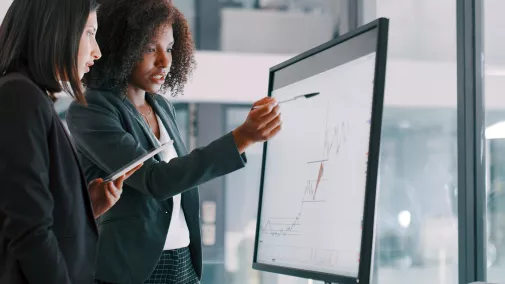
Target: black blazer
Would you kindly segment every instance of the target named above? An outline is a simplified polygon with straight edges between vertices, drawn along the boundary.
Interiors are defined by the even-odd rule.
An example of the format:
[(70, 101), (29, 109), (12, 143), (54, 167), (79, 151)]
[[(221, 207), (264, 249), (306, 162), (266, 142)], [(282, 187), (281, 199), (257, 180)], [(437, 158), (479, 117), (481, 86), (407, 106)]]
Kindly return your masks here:
[(18, 73), (10, 73), (0, 78), (0, 128), (3, 134), (0, 140), (0, 283), (18, 284), (25, 283), (78, 283), (89, 284), (93, 281), (98, 235), (86, 184), (74, 149), (48, 95), (25, 75)]
[[(183, 143), (176, 121), (175, 111), (172, 105), (161, 96), (147, 94), (146, 98), (174, 141), (174, 145), (179, 157), (173, 159), (168, 163), (164, 162), (159, 155), (144, 163), (143, 167), (125, 181), (123, 193), (117, 204), (97, 220), (100, 232), (96, 278), (102, 281), (117, 283), (141, 283), (149, 277), (156, 265), (162, 252), (170, 224), (173, 203), (172, 196), (182, 193), (182, 206), (190, 233), (190, 249), (193, 265), (197, 274), (201, 279), (202, 269), (202, 255), (200, 225), (199, 194), (197, 186), (210, 180), (244, 167), (246, 160), (245, 155), (240, 155), (231, 133), (224, 136), (205, 147), (193, 151), (189, 154)], [(86, 93), (88, 107), (74, 103), (70, 106), (67, 117), (67, 123), (75, 141), (88, 180), (105, 176), (158, 145), (150, 129), (134, 106), (125, 96), (105, 91), (91, 90)]]

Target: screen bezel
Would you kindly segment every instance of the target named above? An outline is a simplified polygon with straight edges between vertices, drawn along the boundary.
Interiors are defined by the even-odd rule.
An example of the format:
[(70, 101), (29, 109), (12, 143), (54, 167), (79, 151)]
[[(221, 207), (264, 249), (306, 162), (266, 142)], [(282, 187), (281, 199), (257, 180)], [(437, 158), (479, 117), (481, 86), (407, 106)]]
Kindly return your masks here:
[(277, 72), (345, 42), (364, 35), (373, 31), (377, 32), (375, 47), (376, 58), (372, 105), (372, 110), (370, 132), (369, 152), (367, 170), (363, 222), (363, 231), (361, 241), (360, 262), (357, 277), (352, 277), (330, 273), (271, 265), (257, 262), (262, 203), (268, 142), (264, 142), (263, 151), (260, 190), (253, 261), (253, 269), (315, 280), (344, 284), (359, 283), (370, 283), (373, 259), (376, 193), (379, 159), (385, 81), (389, 19), (385, 18), (380, 18), (355, 30), (303, 53), (271, 68), (269, 74), (268, 96), (271, 97), (274, 89), (275, 76)]

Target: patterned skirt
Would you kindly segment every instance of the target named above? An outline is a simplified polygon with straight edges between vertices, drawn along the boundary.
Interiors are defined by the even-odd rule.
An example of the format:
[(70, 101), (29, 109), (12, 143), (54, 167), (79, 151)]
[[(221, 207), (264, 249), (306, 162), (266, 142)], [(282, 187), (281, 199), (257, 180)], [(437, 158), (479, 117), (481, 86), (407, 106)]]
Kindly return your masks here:
[[(200, 283), (193, 266), (189, 249), (190, 248), (185, 248), (163, 251), (159, 261), (151, 275), (143, 284), (198, 284)], [(95, 284), (114, 284), (116, 283), (104, 282), (99, 280), (95, 280)]]
[(189, 248), (184, 248), (165, 251), (164, 250), (159, 261), (152, 274), (144, 284), (199, 284), (199, 280), (193, 267)]

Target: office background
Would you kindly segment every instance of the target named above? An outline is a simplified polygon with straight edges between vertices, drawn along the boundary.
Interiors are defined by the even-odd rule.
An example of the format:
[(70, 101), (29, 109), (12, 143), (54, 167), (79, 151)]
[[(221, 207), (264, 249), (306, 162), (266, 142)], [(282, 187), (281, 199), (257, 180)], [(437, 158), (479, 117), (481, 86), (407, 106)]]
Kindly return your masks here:
[[(183, 96), (174, 99), (182, 132), (189, 149), (202, 146), (242, 123), (252, 102), (266, 95), (268, 68), (290, 57), (379, 17), (390, 17), (389, 58), (386, 83), (384, 120), (380, 167), (378, 221), (373, 284), (465, 283), (486, 279), (491, 282), (505, 282), (505, 31), (505, 2), (500, 0), (173, 0), (188, 18), (197, 46), (197, 69)], [(248, 152), (249, 164), (245, 169), (201, 186), (204, 251), (204, 284), (307, 284), (311, 281), (251, 270), (256, 217), (262, 147), (258, 145)], [(64, 120), (68, 99), (62, 99), (55, 105)], [(1, 20), (11, 1), (0, 0), (0, 16)]]

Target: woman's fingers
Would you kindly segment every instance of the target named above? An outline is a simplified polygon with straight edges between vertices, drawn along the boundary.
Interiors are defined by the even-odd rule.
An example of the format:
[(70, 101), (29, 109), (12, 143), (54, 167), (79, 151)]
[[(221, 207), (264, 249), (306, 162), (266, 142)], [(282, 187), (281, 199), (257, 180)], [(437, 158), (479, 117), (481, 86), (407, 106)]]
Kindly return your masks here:
[(115, 187), (113, 183), (111, 182), (110, 181), (107, 185), (106, 196), (107, 194), (107, 199), (113, 201), (112, 204), (114, 204), (120, 197), (123, 189)]
[(125, 178), (123, 179), (127, 179), (132, 175), (139, 169), (143, 166), (143, 163), (139, 165), (133, 169), (129, 171), (125, 174)]
[(126, 176), (127, 175), (124, 175), (120, 177), (113, 182), (113, 184), (116, 188), (121, 189), (122, 189), (124, 180), (125, 180)]

